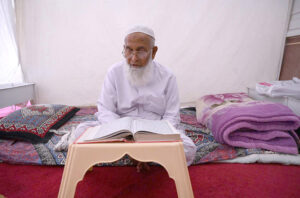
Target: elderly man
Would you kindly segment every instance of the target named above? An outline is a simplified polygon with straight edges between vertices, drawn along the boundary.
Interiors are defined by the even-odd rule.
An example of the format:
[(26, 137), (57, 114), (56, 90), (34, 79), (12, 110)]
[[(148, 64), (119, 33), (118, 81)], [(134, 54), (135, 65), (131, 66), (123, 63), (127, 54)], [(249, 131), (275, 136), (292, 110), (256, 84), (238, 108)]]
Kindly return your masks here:
[[(168, 120), (174, 127), (178, 129), (180, 120), (179, 113), (179, 99), (177, 85), (175, 76), (171, 73), (169, 69), (152, 60), (154, 59), (158, 49), (155, 45), (155, 38), (154, 33), (150, 28), (142, 26), (135, 26), (128, 31), (125, 38), (123, 53), (125, 60), (115, 64), (108, 70), (102, 89), (101, 95), (97, 102), (98, 111), (96, 115), (98, 119), (98, 124), (103, 124), (119, 118), (127, 116), (146, 119), (157, 120)], [(186, 136), (182, 130), (179, 130), (182, 138), (188, 166), (192, 163), (196, 152), (196, 148), (192, 140)], [(75, 132), (77, 137), (88, 126), (95, 125), (95, 123), (91, 122), (80, 125)], [(147, 164), (144, 163), (138, 163), (138, 170)]]

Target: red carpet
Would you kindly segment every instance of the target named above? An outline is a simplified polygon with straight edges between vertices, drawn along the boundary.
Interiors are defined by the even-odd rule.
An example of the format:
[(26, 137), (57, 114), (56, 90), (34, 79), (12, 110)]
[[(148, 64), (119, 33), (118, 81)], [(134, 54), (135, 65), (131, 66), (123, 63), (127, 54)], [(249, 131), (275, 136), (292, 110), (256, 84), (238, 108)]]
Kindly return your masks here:
[[(275, 164), (207, 164), (189, 167), (190, 175), (195, 198), (201, 197), (218, 198), (231, 197), (235, 198), (239, 197), (272, 198), (296, 198), (300, 197), (300, 166), (287, 166)], [(173, 180), (168, 177), (167, 173), (163, 168), (156, 166), (152, 166), (150, 171), (145, 173), (137, 173), (134, 167), (95, 167), (92, 172), (88, 172), (83, 180), (77, 186), (75, 197), (102, 197), (106, 198), (115, 197), (113, 198), (122, 197), (128, 198), (135, 197), (151, 198), (156, 197), (177, 197), (176, 189)], [(19, 165), (11, 165), (0, 162), (0, 194), (4, 195), (8, 198), (30, 197), (31, 198), (53, 198), (57, 197), (63, 171), (63, 167)]]

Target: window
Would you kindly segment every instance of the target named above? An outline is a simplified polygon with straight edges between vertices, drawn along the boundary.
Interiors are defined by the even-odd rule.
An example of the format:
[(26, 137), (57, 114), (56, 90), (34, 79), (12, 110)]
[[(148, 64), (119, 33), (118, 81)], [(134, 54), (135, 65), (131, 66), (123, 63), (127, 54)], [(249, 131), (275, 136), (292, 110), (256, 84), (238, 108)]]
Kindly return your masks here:
[(0, 3), (0, 84), (12, 83), (19, 82), (23, 82), (23, 77), (20, 63), (19, 62), (18, 47), (16, 39), (16, 18), (13, 0), (1, 0)]

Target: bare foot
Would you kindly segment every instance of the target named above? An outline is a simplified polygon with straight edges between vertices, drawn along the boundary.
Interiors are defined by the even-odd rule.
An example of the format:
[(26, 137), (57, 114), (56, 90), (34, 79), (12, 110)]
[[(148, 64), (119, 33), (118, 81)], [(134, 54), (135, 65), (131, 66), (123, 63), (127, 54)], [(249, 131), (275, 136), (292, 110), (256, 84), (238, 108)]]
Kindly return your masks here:
[(132, 158), (130, 159), (132, 160), (134, 165), (136, 166), (137, 172), (149, 171), (150, 169), (150, 167), (148, 163), (146, 162), (141, 162), (136, 160)]
[(150, 169), (150, 167), (148, 163), (146, 162), (138, 162), (137, 167), (136, 165), (137, 171), (138, 172), (149, 171)]

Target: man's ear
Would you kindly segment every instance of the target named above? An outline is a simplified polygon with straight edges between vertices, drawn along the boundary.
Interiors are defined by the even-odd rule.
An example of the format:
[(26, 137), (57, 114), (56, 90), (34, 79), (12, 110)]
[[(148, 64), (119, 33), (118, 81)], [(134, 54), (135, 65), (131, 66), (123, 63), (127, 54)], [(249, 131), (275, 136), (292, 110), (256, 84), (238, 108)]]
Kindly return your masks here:
[(152, 60), (154, 60), (156, 53), (158, 49), (157, 45), (156, 47), (155, 45), (152, 49)]

